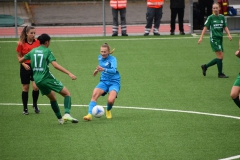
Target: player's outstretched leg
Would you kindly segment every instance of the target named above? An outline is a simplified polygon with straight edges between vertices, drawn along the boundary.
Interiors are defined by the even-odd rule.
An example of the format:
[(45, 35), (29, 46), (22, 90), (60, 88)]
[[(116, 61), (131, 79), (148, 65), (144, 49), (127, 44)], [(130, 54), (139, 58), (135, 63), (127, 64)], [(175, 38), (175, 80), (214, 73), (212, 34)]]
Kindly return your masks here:
[(57, 101), (50, 101), (52, 109), (53, 110), (55, 114), (58, 119), (59, 124), (63, 124), (64, 122), (63, 118), (62, 120), (62, 115), (61, 115), (59, 107)]
[(91, 114), (88, 114), (82, 118), (87, 121), (91, 121), (92, 119), (92, 115)]
[(63, 117), (63, 119), (65, 122), (69, 121), (73, 123), (78, 123), (78, 120), (72, 117), (71, 116), (70, 114), (66, 113), (65, 113)]
[(78, 120), (72, 117), (71, 117), (70, 113), (71, 109), (71, 97), (69, 96), (65, 96), (64, 99), (64, 107), (65, 113), (63, 117), (63, 119), (65, 122), (69, 121), (73, 123), (78, 123)]
[(94, 101), (92, 101), (89, 103), (88, 114), (82, 118), (87, 121), (91, 121), (92, 119), (92, 111), (93, 107), (97, 105), (98, 104)]

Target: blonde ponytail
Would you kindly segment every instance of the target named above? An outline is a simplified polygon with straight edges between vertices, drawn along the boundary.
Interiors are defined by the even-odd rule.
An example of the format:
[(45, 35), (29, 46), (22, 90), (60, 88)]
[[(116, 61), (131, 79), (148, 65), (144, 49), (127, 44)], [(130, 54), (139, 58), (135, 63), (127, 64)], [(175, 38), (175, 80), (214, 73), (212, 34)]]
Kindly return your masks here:
[(113, 51), (110, 52), (111, 55), (115, 50), (115, 48), (111, 50)]

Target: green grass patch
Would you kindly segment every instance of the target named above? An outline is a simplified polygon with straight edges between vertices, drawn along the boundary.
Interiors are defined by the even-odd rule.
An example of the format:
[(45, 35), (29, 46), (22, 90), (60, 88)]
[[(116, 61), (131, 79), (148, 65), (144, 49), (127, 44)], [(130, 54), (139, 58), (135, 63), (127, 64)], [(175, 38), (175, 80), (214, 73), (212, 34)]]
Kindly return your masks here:
[[(109, 160), (114, 159), (118, 160), (123, 159), (176, 159), (180, 160), (193, 159), (219, 159), (239, 155), (240, 141), (238, 137), (240, 130), (239, 109), (230, 98), (230, 90), (239, 72), (238, 60), (234, 54), (238, 47), (238, 37), (234, 37), (231, 42), (224, 36), (224, 51), (223, 72), (230, 77), (226, 79), (218, 79), (217, 65), (207, 69), (207, 77), (203, 76), (200, 66), (217, 57), (211, 50), (208, 36), (206, 35), (201, 45), (197, 45), (198, 37), (184, 36), (165, 36), (157, 37), (151, 36), (147, 37), (141, 36), (117, 37), (61, 38), (52, 38), (50, 47), (59, 63), (78, 77), (77, 81), (72, 81), (68, 76), (56, 70), (50, 65), (50, 69), (54, 76), (59, 80), (71, 91), (73, 105), (88, 105), (94, 88), (99, 81), (99, 75), (93, 78), (92, 74), (98, 63), (97, 58), (102, 44), (106, 42), (116, 51), (112, 54), (118, 58), (118, 69), (121, 75), (121, 89), (112, 111), (113, 119), (109, 120), (104, 117), (100, 118), (95, 118), (90, 122), (83, 122), (82, 117), (87, 114), (88, 107), (72, 106), (71, 115), (79, 120), (78, 124), (67, 123), (63, 125), (59, 125), (46, 96), (39, 96), (39, 104), (47, 104), (40, 107), (41, 112), (38, 116), (31, 107), (32, 100), (29, 95), (29, 116), (22, 115), (21, 96), (21, 87), (19, 73), (19, 65), (16, 51), (17, 39), (0, 39), (0, 54), (1, 58), (0, 69), (0, 107), (1, 119), (0, 123), (1, 159), (14, 159), (19, 160), (24, 159), (53, 159), (86, 159), (90, 160), (99, 159)], [(106, 105), (107, 97), (99, 97), (98, 105)], [(180, 111), (192, 111), (202, 113), (208, 113), (213, 115), (201, 114), (196, 114)], [(63, 98), (57, 94), (58, 104), (63, 104)], [(121, 108), (121, 106), (130, 107), (136, 108)], [(230, 115), (229, 119), (223, 115)], [(63, 114), (63, 105), (61, 109)]]

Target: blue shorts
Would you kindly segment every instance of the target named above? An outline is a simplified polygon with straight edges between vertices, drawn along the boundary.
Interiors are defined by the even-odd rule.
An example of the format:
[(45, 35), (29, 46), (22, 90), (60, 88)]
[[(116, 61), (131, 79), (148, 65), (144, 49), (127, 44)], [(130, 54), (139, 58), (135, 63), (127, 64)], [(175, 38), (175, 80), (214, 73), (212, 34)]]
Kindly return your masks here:
[(115, 90), (117, 93), (118, 94), (120, 90), (121, 87), (119, 82), (114, 82), (104, 81), (100, 81), (96, 87), (94, 88), (98, 88), (103, 90), (104, 92), (105, 93), (101, 96), (105, 96), (105, 95), (113, 90)]

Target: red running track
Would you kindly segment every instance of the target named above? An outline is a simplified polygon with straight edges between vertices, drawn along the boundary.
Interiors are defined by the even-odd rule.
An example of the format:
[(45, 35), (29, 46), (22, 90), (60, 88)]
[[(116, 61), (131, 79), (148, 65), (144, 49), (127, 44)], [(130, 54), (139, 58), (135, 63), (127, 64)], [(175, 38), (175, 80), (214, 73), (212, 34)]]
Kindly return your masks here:
[[(67, 36), (71, 37), (78, 36), (102, 36), (104, 35), (103, 26), (47, 26), (49, 27), (41, 26), (36, 26), (36, 35), (41, 35), (39, 34), (45, 33), (49, 34), (51, 36), (56, 36), (54, 37), (61, 36)], [(145, 25), (130, 25), (128, 26), (127, 27), (127, 33), (130, 35), (144, 35)], [(0, 37), (3, 38), (11, 37), (15, 37), (15, 27), (0, 27)], [(161, 24), (159, 30), (160, 34), (169, 35), (170, 33), (170, 24)], [(112, 26), (108, 25), (106, 27), (106, 35), (111, 35), (112, 33)], [(184, 24), (184, 29), (185, 33), (189, 33), (190, 32), (190, 28), (188, 24)], [(23, 28), (24, 27), (18, 27), (18, 36), (19, 36)], [(176, 25), (176, 34), (178, 34), (178, 25)]]

